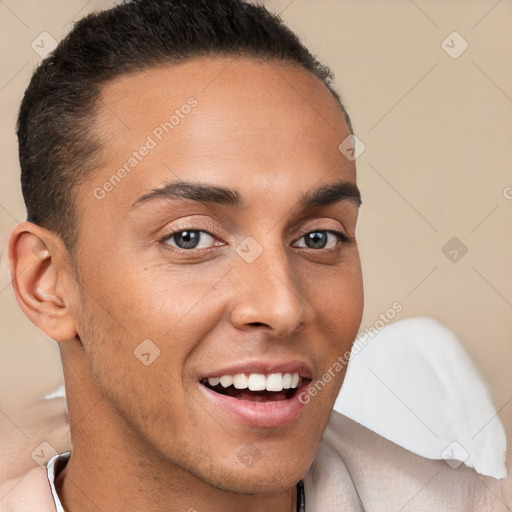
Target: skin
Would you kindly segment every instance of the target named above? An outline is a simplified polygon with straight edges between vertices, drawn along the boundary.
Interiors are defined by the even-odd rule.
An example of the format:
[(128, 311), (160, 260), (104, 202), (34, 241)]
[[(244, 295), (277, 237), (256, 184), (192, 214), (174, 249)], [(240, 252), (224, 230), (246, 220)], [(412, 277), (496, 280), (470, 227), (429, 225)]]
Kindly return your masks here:
[[(103, 142), (104, 163), (78, 191), (79, 239), (73, 259), (57, 235), (31, 223), (21, 223), (12, 233), (10, 244), (13, 284), (18, 301), (29, 318), (59, 344), (64, 369), (73, 451), (70, 461), (57, 480), (57, 489), (67, 511), (113, 510), (291, 511), (295, 505), (295, 485), (311, 466), (345, 373), (340, 371), (291, 423), (275, 428), (248, 426), (229, 418), (199, 393), (198, 376), (214, 369), (255, 360), (301, 360), (310, 365), (315, 382), (352, 344), (362, 319), (363, 295), (360, 262), (356, 241), (344, 242), (325, 231), (338, 231), (354, 238), (359, 204), (349, 198), (297, 212), (298, 199), (310, 190), (342, 181), (356, 185), (355, 166), (337, 148), (350, 133), (338, 104), (319, 79), (299, 67), (244, 58), (208, 57), (119, 77), (104, 87), (95, 130)], [(132, 204), (153, 189), (176, 180), (234, 188), (246, 204), (244, 208), (187, 199), (161, 199)], [(146, 140), (152, 131), (193, 95), (198, 104), (101, 200), (93, 195)], [(187, 229), (205, 230), (199, 249), (178, 249), (175, 238), (162, 242), (164, 236)], [(161, 354), (146, 367), (133, 352), (147, 338), (159, 348)], [(250, 235), (263, 250), (257, 259), (248, 264), (235, 250)], [(306, 247), (304, 234), (320, 230), (328, 239), (327, 248)], [(239, 451), (250, 443), (256, 447), (261, 458), (251, 466), (241, 463)]]

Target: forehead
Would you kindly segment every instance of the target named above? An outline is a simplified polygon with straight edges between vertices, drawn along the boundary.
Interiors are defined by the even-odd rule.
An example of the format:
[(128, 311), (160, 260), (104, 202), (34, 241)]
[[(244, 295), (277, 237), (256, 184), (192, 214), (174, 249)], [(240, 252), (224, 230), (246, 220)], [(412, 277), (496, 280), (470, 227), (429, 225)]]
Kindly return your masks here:
[(103, 144), (104, 164), (87, 188), (102, 186), (114, 175), (121, 174), (109, 189), (109, 204), (125, 209), (137, 196), (162, 182), (177, 179), (204, 181), (234, 187), (249, 195), (256, 190), (276, 191), (280, 188), (287, 189), (291, 180), (305, 190), (327, 177), (355, 181), (355, 166), (338, 151), (338, 146), (349, 134), (342, 112), (335, 98), (319, 79), (302, 68), (275, 62), (265, 62), (247, 58), (208, 57), (196, 59), (179, 64), (153, 68), (122, 76), (107, 84), (100, 97), (96, 129)]

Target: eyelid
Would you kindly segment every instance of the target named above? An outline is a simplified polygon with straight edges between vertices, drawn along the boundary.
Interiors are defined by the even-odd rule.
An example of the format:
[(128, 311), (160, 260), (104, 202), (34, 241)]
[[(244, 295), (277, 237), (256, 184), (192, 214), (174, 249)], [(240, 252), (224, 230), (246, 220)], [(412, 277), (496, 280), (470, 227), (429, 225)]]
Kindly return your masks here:
[[(158, 243), (163, 246), (167, 250), (171, 251), (177, 256), (186, 257), (192, 261), (197, 258), (204, 258), (208, 255), (213, 256), (214, 252), (220, 248), (229, 245), (213, 234), (203, 229), (194, 229), (189, 226), (184, 228), (177, 228), (160, 238)], [(331, 254), (339, 254), (344, 246), (355, 244), (355, 238), (348, 236), (344, 232), (330, 229), (308, 229), (292, 243), (292, 247), (309, 253), (322, 255)], [(208, 247), (198, 248), (194, 247), (190, 248), (182, 248), (168, 243), (173, 236), (184, 231), (195, 231), (206, 234), (211, 237), (214, 243)], [(316, 232), (320, 232), (329, 233), (335, 236), (337, 240), (333, 247), (312, 248), (305, 245), (298, 246), (297, 243), (307, 235)]]
[(347, 234), (343, 227), (343, 230), (339, 229), (334, 229), (326, 227), (315, 227), (309, 226), (306, 228), (302, 228), (299, 232), (299, 236), (295, 239), (293, 243), (297, 242), (301, 238), (310, 233), (319, 232), (327, 232), (332, 233), (338, 236), (342, 242), (347, 243), (355, 243), (355, 238)]
[[(305, 236), (311, 233), (319, 232), (323, 232), (332, 234), (338, 238), (338, 242), (335, 246), (339, 246), (339, 244), (348, 245), (355, 243), (355, 238), (348, 236), (345, 232), (329, 229), (315, 229), (307, 231), (293, 242), (295, 244)], [(330, 251), (335, 250), (335, 248), (325, 248), (315, 249), (301, 246), (300, 249), (310, 249), (314, 251), (323, 251), (321, 250)]]
[(189, 216), (183, 217), (174, 220), (173, 222), (168, 222), (163, 229), (159, 230), (165, 234), (157, 234), (157, 240), (160, 241), (166, 238), (169, 238), (173, 235), (185, 231), (199, 231), (204, 232), (217, 239), (221, 240), (223, 238), (216, 234), (222, 230), (226, 231), (226, 229), (219, 221), (214, 221), (210, 218), (202, 215), (193, 215)]
[[(164, 245), (171, 250), (182, 253), (195, 254), (201, 254), (230, 244), (225, 240), (230, 236), (217, 236), (220, 230), (218, 221), (213, 221), (209, 216), (193, 215), (190, 217), (183, 217), (175, 220), (175, 224), (171, 226), (166, 230), (165, 234), (158, 237), (157, 242)], [(311, 220), (306, 225), (300, 229), (292, 242), (293, 247), (302, 238), (308, 234), (316, 232), (326, 232), (334, 234), (337, 238), (339, 243), (336, 246), (351, 244), (355, 244), (355, 237), (349, 236), (340, 221), (336, 219), (330, 219), (341, 225), (341, 229), (332, 229), (326, 226), (318, 226), (320, 219)], [(196, 231), (205, 233), (210, 236), (215, 240), (215, 244), (206, 248), (196, 248), (184, 249), (165, 243), (175, 235), (184, 231)], [(298, 247), (296, 248), (317, 251), (327, 251), (333, 249), (316, 249), (305, 247)]]
[[(221, 240), (214, 234), (204, 229), (201, 229), (189, 227), (180, 228), (174, 229), (163, 236), (159, 238), (158, 242), (169, 246), (178, 251), (188, 252), (197, 251), (204, 251), (212, 248), (213, 247), (218, 247), (222, 245), (226, 245), (226, 243)], [(194, 248), (188, 249), (184, 249), (167, 244), (165, 243), (168, 241), (175, 235), (185, 231), (196, 231), (200, 233), (204, 233), (208, 235), (216, 242), (221, 242), (218, 244), (216, 243), (212, 246), (208, 248), (198, 249)]]

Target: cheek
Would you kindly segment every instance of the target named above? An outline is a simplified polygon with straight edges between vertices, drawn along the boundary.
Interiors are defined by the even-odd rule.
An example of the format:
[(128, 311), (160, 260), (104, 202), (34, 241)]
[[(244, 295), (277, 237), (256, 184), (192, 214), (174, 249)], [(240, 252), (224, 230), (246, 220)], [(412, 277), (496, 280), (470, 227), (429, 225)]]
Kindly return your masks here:
[[(161, 396), (168, 396), (170, 387), (181, 387), (188, 368), (189, 356), (215, 326), (221, 316), (226, 299), (219, 294), (224, 276), (229, 272), (230, 267), (226, 265), (212, 265), (200, 272), (198, 266), (149, 265), (136, 259), (118, 258), (115, 263), (104, 261), (102, 265), (93, 264), (93, 256), (81, 273), (80, 297), (77, 303), (77, 326), (89, 363), (93, 379), (105, 393), (112, 389), (124, 393), (123, 389), (130, 387), (132, 396), (140, 396), (150, 389), (154, 391), (145, 401), (152, 404), (156, 386), (166, 382)], [(168, 400), (179, 400), (177, 392)], [(121, 378), (125, 385), (118, 386)]]
[(314, 308), (322, 323), (330, 328), (330, 332), (336, 336), (338, 343), (345, 342), (351, 343), (357, 334), (362, 318), (364, 299), (363, 285), (360, 261), (357, 247), (349, 250), (344, 261), (338, 266), (319, 268), (314, 273), (310, 271), (304, 271), (301, 277), (309, 303)]
[[(146, 301), (143, 307), (131, 307), (130, 319), (125, 315), (123, 323), (116, 320), (114, 312), (104, 304), (89, 300), (83, 303), (80, 331), (88, 363), (91, 382), (98, 393), (108, 401), (121, 416), (147, 439), (161, 438), (163, 425), (172, 438), (178, 439), (180, 431), (187, 431), (185, 427), (195, 420), (185, 393), (182, 374), (188, 353), (197, 342), (198, 326), (185, 321), (186, 315), (173, 327), (165, 319), (158, 323), (155, 317), (150, 315), (151, 305)], [(129, 298), (126, 294), (115, 305), (129, 304)], [(167, 318), (166, 310), (162, 304), (160, 314)]]
[(316, 338), (315, 353), (321, 360), (320, 366), (324, 373), (320, 379), (329, 391), (323, 395), (327, 402), (334, 402), (344, 379), (349, 359), (350, 350), (359, 330), (362, 318), (364, 303), (364, 296), (360, 262), (356, 250), (351, 254), (355, 257), (346, 260), (340, 267), (327, 269), (325, 274), (316, 276), (315, 281), (309, 280), (309, 291), (310, 303), (315, 310), (317, 318), (317, 329), (321, 330), (321, 335)]
[(118, 331), (139, 342), (147, 338), (164, 343), (176, 333), (182, 332), (187, 339), (191, 330), (200, 329), (202, 324), (216, 311), (215, 305), (218, 301), (217, 286), (229, 269), (227, 265), (212, 266), (205, 271), (194, 265), (182, 266), (161, 265), (145, 267), (135, 261), (133, 266), (117, 267), (115, 272), (109, 274), (103, 279), (96, 273), (92, 278), (90, 286), (97, 290), (94, 300), (109, 313)]

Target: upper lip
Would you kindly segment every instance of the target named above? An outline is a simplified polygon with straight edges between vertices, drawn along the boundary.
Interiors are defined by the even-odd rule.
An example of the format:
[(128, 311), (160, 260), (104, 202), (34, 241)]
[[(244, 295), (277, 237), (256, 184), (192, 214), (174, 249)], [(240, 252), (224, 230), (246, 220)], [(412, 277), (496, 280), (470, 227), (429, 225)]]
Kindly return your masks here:
[(223, 367), (223, 368), (212, 370), (201, 375), (199, 379), (221, 377), (224, 375), (233, 375), (241, 373), (248, 374), (264, 374), (266, 375), (276, 373), (298, 373), (300, 377), (312, 379), (313, 373), (309, 364), (303, 361), (297, 360), (289, 360), (277, 362), (273, 361), (254, 360)]

